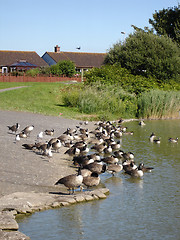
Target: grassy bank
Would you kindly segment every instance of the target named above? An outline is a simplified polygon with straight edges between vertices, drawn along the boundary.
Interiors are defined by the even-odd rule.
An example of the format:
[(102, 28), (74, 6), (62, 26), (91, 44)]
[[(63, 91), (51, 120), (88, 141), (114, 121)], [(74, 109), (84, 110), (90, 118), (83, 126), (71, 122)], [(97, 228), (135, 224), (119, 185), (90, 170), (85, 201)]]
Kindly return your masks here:
[(1, 92), (0, 95), (0, 109), (7, 110), (24, 111), (57, 116), (62, 115), (63, 117), (75, 119), (102, 120), (109, 120), (123, 118), (175, 118), (179, 117), (180, 103), (180, 91), (173, 91), (151, 90), (147, 92), (144, 92), (137, 97), (137, 95), (129, 93), (125, 91), (117, 85), (110, 85), (96, 84), (85, 86), (81, 83), (75, 84), (51, 83), (0, 83), (0, 89), (19, 86), (27, 86), (29, 87), (9, 91)]
[(0, 109), (7, 110), (24, 111), (43, 114), (48, 115), (52, 115), (57, 116), (61, 114), (67, 118), (77, 118), (81, 119), (81, 115), (76, 107), (70, 108), (65, 106), (62, 100), (62, 92), (68, 87), (66, 84), (58, 83), (0, 83), (0, 89), (13, 87), (20, 86), (30, 86), (28, 87), (9, 91), (1, 92), (0, 95)]

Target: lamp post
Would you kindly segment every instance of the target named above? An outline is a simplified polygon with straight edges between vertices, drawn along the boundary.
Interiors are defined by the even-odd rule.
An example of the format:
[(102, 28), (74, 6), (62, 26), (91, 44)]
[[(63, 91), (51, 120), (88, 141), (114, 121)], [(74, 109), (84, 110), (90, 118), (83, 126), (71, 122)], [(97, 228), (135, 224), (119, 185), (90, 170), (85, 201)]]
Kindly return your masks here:
[(122, 32), (120, 33), (124, 35), (123, 42), (125, 41), (125, 32), (124, 31), (120, 31)]

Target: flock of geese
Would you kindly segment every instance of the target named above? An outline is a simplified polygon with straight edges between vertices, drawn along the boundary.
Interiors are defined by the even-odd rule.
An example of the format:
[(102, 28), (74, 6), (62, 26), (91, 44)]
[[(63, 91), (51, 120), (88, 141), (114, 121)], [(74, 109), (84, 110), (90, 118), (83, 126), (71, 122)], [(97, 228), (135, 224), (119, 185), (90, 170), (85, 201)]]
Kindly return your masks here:
[[(54, 185), (63, 184), (70, 192), (74, 193), (75, 188), (79, 188), (82, 189), (85, 185), (87, 188), (99, 185), (100, 181), (100, 175), (106, 172), (110, 173), (113, 176), (121, 171), (133, 177), (141, 178), (145, 172), (151, 172), (154, 167), (145, 167), (142, 162), (137, 166), (134, 160), (134, 154), (131, 152), (124, 152), (121, 148), (121, 140), (124, 135), (132, 135), (135, 133), (127, 131), (127, 127), (123, 126), (123, 119), (115, 122), (108, 121), (95, 123), (95, 129), (91, 131), (87, 129), (88, 122), (81, 122), (80, 125), (75, 128), (68, 128), (63, 134), (58, 137), (54, 137), (55, 130), (53, 129), (42, 131), (38, 134), (36, 142), (31, 144), (26, 143), (22, 144), (25, 149), (39, 151), (39, 153), (50, 158), (52, 158), (54, 152), (59, 152), (62, 145), (68, 149), (63, 153), (71, 157), (73, 165), (77, 167), (77, 174), (72, 174), (64, 177), (58, 180)], [(15, 140), (16, 142), (29, 137), (34, 128), (34, 125), (26, 126), (21, 132), (17, 134), (20, 127), (19, 122), (12, 126), (7, 126), (10, 132), (11, 131), (16, 135)], [(157, 138), (153, 132), (149, 138), (150, 141), (158, 144), (160, 143), (160, 138)], [(45, 142), (42, 141), (44, 134), (50, 136), (50, 140)], [(169, 142), (178, 142), (178, 138), (169, 138)], [(145, 125), (144, 121), (140, 121), (138, 125)]]

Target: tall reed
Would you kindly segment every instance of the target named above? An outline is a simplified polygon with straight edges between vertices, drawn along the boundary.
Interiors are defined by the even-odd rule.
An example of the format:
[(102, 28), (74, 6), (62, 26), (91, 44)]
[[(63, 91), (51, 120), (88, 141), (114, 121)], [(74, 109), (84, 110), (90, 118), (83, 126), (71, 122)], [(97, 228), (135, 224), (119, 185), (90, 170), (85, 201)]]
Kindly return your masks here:
[(174, 118), (179, 117), (180, 105), (180, 92), (178, 91), (168, 91), (156, 90), (152, 90), (148, 92), (143, 92), (139, 98), (138, 99), (138, 110), (137, 115), (138, 117), (156, 119), (170, 118)]

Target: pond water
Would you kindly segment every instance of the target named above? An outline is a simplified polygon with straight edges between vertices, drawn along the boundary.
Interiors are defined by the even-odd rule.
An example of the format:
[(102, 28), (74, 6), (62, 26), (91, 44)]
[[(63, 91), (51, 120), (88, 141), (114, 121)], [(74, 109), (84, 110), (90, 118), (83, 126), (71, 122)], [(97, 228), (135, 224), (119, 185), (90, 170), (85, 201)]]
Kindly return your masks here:
[[(171, 137), (180, 137), (180, 120), (158, 120), (154, 121), (145, 121), (146, 125), (142, 127), (136, 122), (123, 123), (128, 127), (128, 131), (134, 131), (134, 135), (123, 136), (121, 149), (125, 151), (132, 151), (135, 155), (135, 163), (143, 162), (147, 166), (155, 167), (151, 173), (145, 173), (142, 179), (136, 179), (122, 173), (118, 174), (114, 177), (107, 173), (101, 174), (101, 186), (105, 186), (110, 189), (110, 194), (107, 199), (77, 204), (69, 206), (37, 213), (19, 220), (19, 230), (29, 236), (34, 240), (64, 240), (68, 239), (79, 240), (83, 239), (90, 240), (94, 239), (103, 240), (115, 240), (124, 239), (128, 240), (143, 239), (153, 240), (151, 239), (175, 240), (180, 239), (180, 196), (179, 192), (180, 182), (180, 148), (178, 143), (171, 143), (167, 141)], [(160, 144), (151, 143), (148, 138), (152, 132), (153, 132), (162, 139)]]

